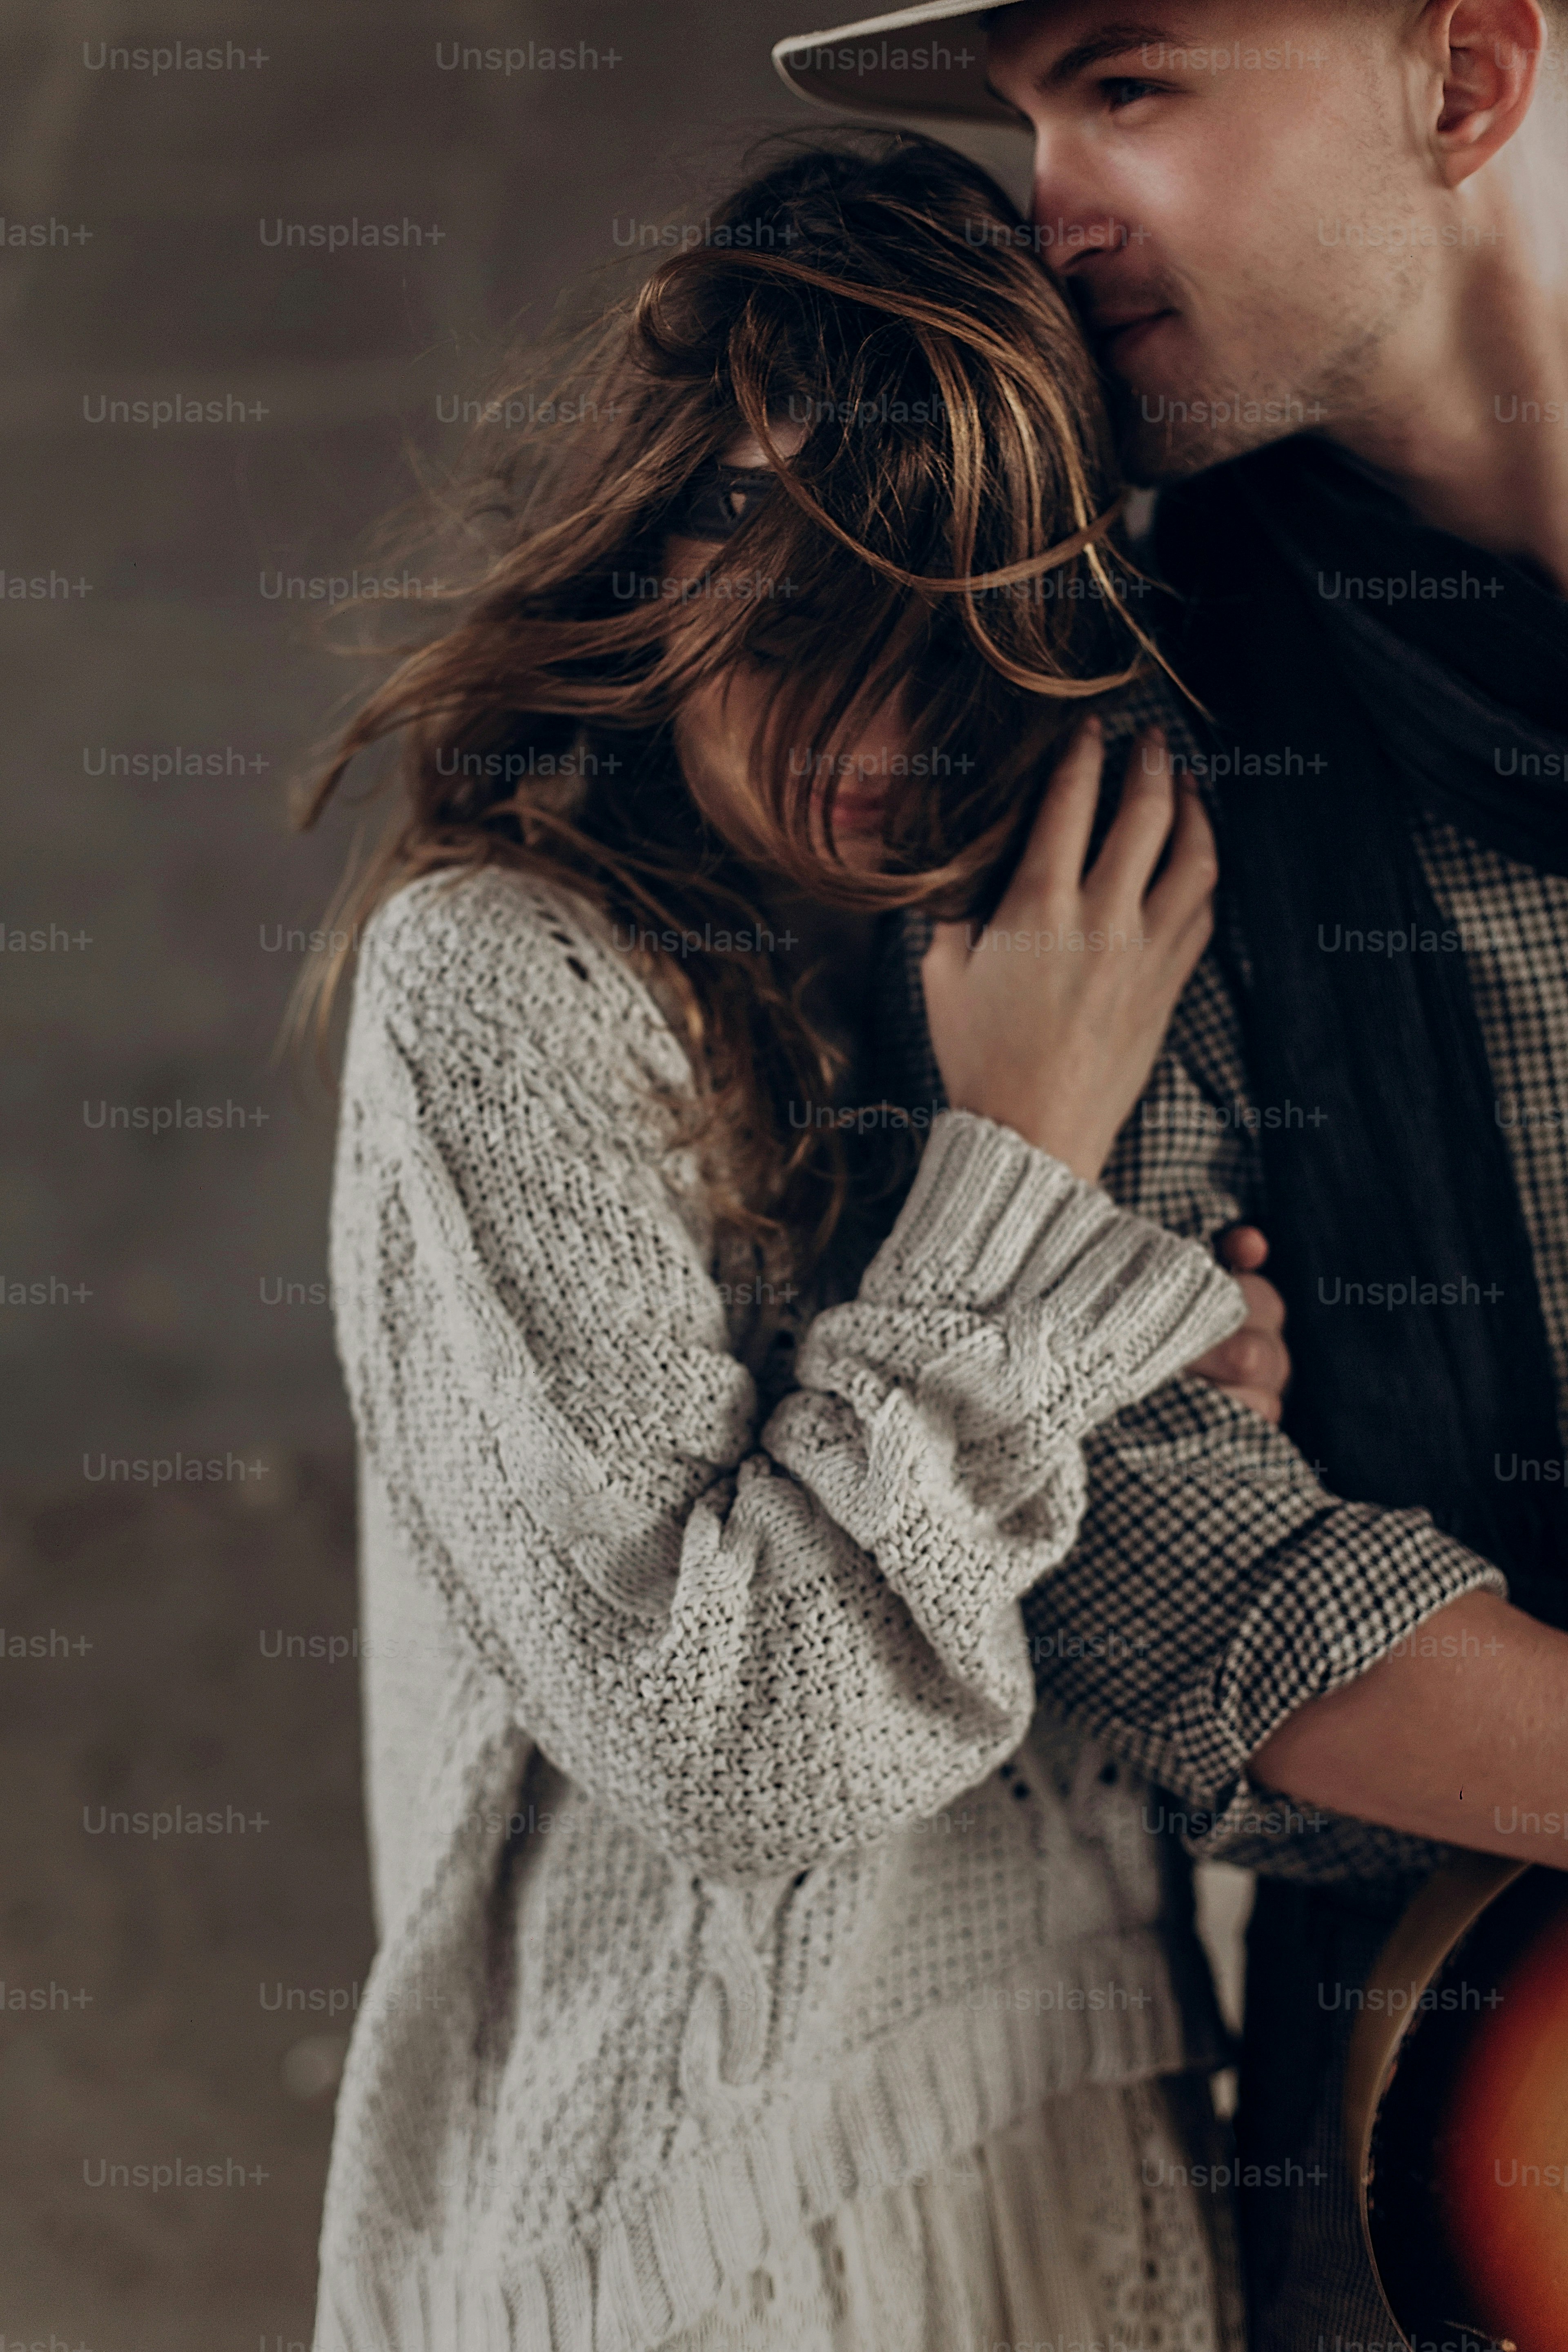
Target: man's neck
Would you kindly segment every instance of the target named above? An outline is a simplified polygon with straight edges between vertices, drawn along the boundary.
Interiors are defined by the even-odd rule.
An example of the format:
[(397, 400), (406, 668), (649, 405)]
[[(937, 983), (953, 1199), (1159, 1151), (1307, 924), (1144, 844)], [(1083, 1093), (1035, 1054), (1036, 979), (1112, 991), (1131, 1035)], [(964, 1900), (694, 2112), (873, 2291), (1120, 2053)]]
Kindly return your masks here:
[(1539, 132), (1467, 209), (1466, 236), (1474, 237), (1388, 353), (1374, 395), (1334, 429), (1334, 437), (1392, 478), (1422, 518), (1491, 551), (1532, 559), (1565, 595), (1568, 589), (1568, 105), (1544, 107)]

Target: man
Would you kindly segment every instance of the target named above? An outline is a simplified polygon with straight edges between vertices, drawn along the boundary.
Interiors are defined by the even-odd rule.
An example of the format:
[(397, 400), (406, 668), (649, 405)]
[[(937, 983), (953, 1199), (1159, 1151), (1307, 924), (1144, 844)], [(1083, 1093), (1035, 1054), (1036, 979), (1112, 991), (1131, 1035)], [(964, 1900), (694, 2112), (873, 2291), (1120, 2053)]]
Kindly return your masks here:
[[(1076, 302), (1102, 359), (1131, 479), (1158, 487), (1157, 565), (1182, 590), (1167, 646), (1215, 721), (1192, 755), (1217, 803), (1228, 905), (1220, 945), (1187, 994), (1163, 1067), (1106, 1180), (1124, 1199), (1190, 1232), (1267, 1221), (1299, 1370), (1285, 1436), (1196, 1383), (1178, 1382), (1102, 1436), (1084, 1544), (1037, 1603), (1041, 1687), (1187, 1803), (1190, 1847), (1263, 1872), (1251, 1937), (1241, 2152), (1289, 2183), (1243, 2200), (1257, 2352), (1394, 2341), (1357, 2233), (1339, 2101), (1350, 2003), (1403, 1900), (1454, 1843), (1562, 1865), (1562, 1840), (1518, 1832), (1519, 1808), (1561, 1819), (1568, 1776), (1568, 10), (1519, 0), (1023, 0), (983, 12), (944, 1), (779, 47), (786, 79), (836, 103), (1026, 121), (1035, 138), (1032, 241)], [(1258, 1790), (1279, 1790), (1333, 1819), (1272, 1814)]]

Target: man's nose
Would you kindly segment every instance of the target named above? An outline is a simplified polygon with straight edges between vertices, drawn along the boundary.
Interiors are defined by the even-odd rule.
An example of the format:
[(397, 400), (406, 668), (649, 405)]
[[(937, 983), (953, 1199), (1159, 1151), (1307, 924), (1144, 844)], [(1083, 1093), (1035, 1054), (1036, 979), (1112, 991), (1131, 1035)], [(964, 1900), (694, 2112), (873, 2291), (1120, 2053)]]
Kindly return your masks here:
[(1080, 144), (1060, 131), (1037, 128), (1031, 181), (1031, 215), (1036, 250), (1042, 264), (1058, 276), (1066, 276), (1087, 257), (1115, 249), (1127, 241), (1125, 229), (1097, 182), (1090, 160)]

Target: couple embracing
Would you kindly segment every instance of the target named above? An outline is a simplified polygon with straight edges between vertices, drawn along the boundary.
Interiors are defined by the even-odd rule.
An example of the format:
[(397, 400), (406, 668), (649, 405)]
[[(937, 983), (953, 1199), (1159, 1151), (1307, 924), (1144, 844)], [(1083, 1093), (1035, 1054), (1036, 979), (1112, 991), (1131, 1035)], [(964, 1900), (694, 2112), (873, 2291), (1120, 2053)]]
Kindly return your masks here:
[[(1036, 139), (1031, 219), (950, 148), (896, 131), (793, 142), (608, 319), (574, 377), (575, 427), (502, 454), (500, 546), (459, 616), (365, 703), (318, 794), (384, 740), (402, 746), (400, 811), (354, 907), (366, 925), (347, 1045), (331, 1234), (340, 1347), (360, 1439), (368, 1792), (380, 1948), (344, 2074), (324, 2223), (317, 2352), (977, 2352), (985, 2346), (1288, 2352), (1397, 2341), (1359, 2240), (1341, 2095), (1352, 2002), (1404, 1903), (1458, 1847), (1560, 1864), (1542, 1819), (1568, 1788), (1568, 1552), (1560, 1469), (1568, 1382), (1568, 27), (1540, 0), (1037, 0), (928, 4), (778, 47), (785, 79), (837, 105), (1026, 121)], [(1236, 2145), (1208, 2091), (1228, 2052), (1192, 1919), (1192, 1856), (1258, 1871)]]

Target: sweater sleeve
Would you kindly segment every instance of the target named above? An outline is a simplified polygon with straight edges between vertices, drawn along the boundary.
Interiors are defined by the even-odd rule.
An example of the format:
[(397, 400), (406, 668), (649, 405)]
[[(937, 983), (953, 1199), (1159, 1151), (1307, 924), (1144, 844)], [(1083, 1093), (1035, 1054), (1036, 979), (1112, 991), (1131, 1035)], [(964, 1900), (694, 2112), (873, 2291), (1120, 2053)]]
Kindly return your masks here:
[(539, 896), (497, 876), (437, 896), (420, 884), (384, 909), (366, 941), (348, 1052), (332, 1224), (339, 1342), (363, 1449), (402, 1533), (551, 1760), (662, 1849), (710, 1875), (739, 1882), (805, 1867), (935, 1814), (1013, 1752), (1036, 1700), (1019, 1599), (1065, 1556), (1084, 1507), (1083, 1433), (1173, 1373), (1241, 1319), (1238, 1290), (1205, 1251), (1130, 1214), (1006, 1129), (951, 1112), (937, 1121), (908, 1202), (854, 1299), (817, 1316), (803, 1335), (794, 1387), (761, 1428), (754, 1383), (730, 1349), (723, 1302), (637, 1094), (675, 1045), (625, 968), (574, 915), (538, 916)]

